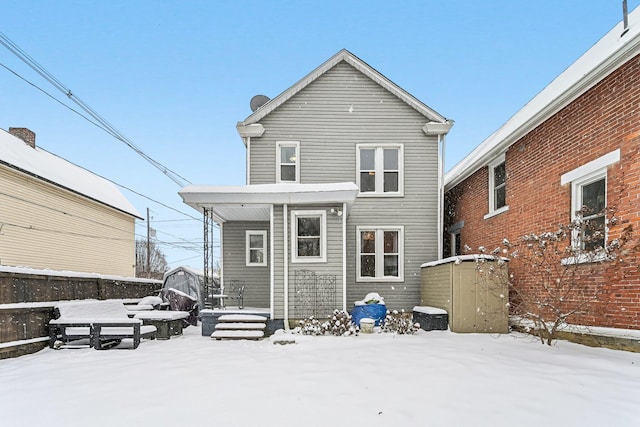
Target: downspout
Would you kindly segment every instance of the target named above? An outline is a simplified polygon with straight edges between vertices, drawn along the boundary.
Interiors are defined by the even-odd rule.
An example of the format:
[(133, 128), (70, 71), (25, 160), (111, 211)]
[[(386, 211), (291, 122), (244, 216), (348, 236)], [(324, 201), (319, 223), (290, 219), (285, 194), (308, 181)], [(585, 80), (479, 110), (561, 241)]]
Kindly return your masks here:
[(343, 305), (342, 310), (346, 312), (346, 303), (347, 293), (346, 280), (347, 276), (346, 265), (346, 220), (347, 204), (343, 202), (342, 211), (343, 215), (342, 216), (342, 266), (343, 298)]
[(283, 263), (284, 269), (283, 273), (284, 301), (284, 327), (286, 331), (289, 331), (289, 318), (288, 295), (288, 228), (287, 224), (288, 214), (288, 204), (284, 204), (283, 207), (283, 241)]
[(246, 185), (250, 185), (250, 158), (251, 154), (250, 143), (251, 138), (252, 137), (248, 136), (245, 138), (247, 151), (246, 160), (246, 166), (245, 164), (246, 170)]
[(443, 239), (444, 235), (443, 224), (444, 198), (444, 190), (443, 186), (444, 182), (444, 155), (445, 157), (444, 142), (445, 138), (442, 134), (438, 134), (438, 189), (439, 193), (438, 200), (437, 218), (438, 238), (438, 250), (437, 259), (440, 260), (443, 256)]
[(438, 190), (437, 213), (437, 230), (438, 234), (437, 241), (437, 260), (442, 259), (443, 243), (444, 232), (443, 228), (444, 218), (443, 220), (444, 210), (444, 175), (445, 153), (445, 137), (455, 122), (452, 120), (446, 120), (443, 122), (429, 122), (424, 125), (423, 130), (426, 135), (436, 135), (438, 147)]

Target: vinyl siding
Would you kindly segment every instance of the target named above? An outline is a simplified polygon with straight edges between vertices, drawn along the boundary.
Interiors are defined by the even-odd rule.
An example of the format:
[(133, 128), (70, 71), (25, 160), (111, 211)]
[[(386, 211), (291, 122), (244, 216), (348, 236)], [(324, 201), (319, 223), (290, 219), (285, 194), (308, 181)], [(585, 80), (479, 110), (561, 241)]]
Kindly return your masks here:
[[(300, 141), (300, 183), (356, 182), (356, 143), (402, 143), (404, 148), (404, 197), (359, 198), (354, 205), (347, 223), (347, 309), (351, 308), (353, 301), (361, 299), (369, 292), (375, 291), (383, 295), (390, 308), (409, 309), (420, 302), (420, 264), (437, 259), (438, 148), (436, 137), (426, 137), (422, 129), (428, 119), (346, 63), (341, 62), (302, 90), (262, 120), (266, 133), (260, 138), (251, 138), (250, 184), (275, 183), (275, 141)], [(404, 282), (356, 283), (356, 229), (357, 225), (380, 226), (404, 226)], [(341, 233), (331, 233), (331, 239), (342, 239)]]
[(224, 253), (223, 277), (225, 284), (232, 280), (241, 280), (245, 281), (244, 306), (261, 308), (270, 307), (270, 248), (267, 244), (267, 266), (246, 266), (246, 230), (267, 230), (267, 242), (269, 242), (269, 222), (246, 222), (228, 222), (223, 225)]
[(0, 192), (0, 265), (27, 266), (33, 268), (84, 272), (131, 277), (135, 276), (135, 218), (107, 206), (4, 166), (0, 166), (0, 180), (2, 184)]

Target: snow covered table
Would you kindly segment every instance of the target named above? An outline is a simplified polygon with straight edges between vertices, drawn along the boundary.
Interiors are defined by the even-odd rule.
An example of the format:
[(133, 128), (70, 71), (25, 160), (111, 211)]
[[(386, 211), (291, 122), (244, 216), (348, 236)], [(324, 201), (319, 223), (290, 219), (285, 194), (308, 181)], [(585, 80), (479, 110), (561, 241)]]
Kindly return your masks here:
[(55, 306), (61, 317), (53, 319), (49, 322), (50, 348), (58, 348), (57, 342), (66, 342), (75, 340), (88, 339), (90, 348), (102, 349), (103, 342), (116, 342), (125, 338), (133, 338), (133, 349), (137, 348), (142, 338), (155, 338), (156, 328), (151, 325), (142, 325), (142, 321), (138, 319), (129, 319), (127, 310), (122, 302), (113, 300), (99, 301), (90, 300), (86, 301), (63, 302)]
[(134, 319), (142, 320), (145, 325), (151, 325), (157, 327), (157, 339), (168, 339), (172, 336), (177, 335), (182, 335), (184, 321), (189, 315), (189, 313), (184, 311), (175, 311), (153, 310), (135, 314)]

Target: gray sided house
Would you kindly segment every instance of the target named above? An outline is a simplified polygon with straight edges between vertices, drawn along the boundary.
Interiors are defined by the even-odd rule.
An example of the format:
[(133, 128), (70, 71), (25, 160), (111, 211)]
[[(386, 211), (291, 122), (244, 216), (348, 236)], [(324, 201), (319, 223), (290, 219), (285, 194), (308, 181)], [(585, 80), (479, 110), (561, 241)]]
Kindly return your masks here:
[(245, 281), (245, 306), (268, 308), (273, 319), (299, 319), (310, 315), (323, 316), (335, 309), (351, 310), (354, 302), (371, 292), (381, 293), (390, 309), (409, 309), (420, 303), (420, 264), (437, 259), (441, 252), (442, 168), (441, 154), (445, 137), (453, 123), (406, 92), (350, 52), (343, 49), (289, 89), (255, 109), (251, 115), (236, 125), (246, 149), (247, 186), (187, 186), (179, 192), (185, 202), (219, 224), (221, 232), (221, 274), (223, 285), (232, 280)]

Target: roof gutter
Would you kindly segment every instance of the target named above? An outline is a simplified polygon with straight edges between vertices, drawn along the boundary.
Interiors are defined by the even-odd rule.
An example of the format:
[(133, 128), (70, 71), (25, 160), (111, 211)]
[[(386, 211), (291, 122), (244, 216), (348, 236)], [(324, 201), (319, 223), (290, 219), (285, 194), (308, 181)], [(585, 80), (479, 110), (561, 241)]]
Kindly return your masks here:
[[(640, 46), (640, 33), (636, 33), (625, 44), (603, 59), (596, 66), (530, 117), (510, 131), (508, 129), (523, 111), (526, 112), (528, 106), (536, 102), (539, 97), (544, 96), (546, 90), (566, 76), (564, 72), (555, 79), (507, 122), (485, 140), (473, 151), (450, 170), (445, 176), (445, 191), (449, 190), (489, 163), (494, 158), (501, 153), (506, 151), (509, 147), (542, 123), (547, 120), (598, 83), (638, 53)], [(588, 50), (579, 60), (589, 54)]]

